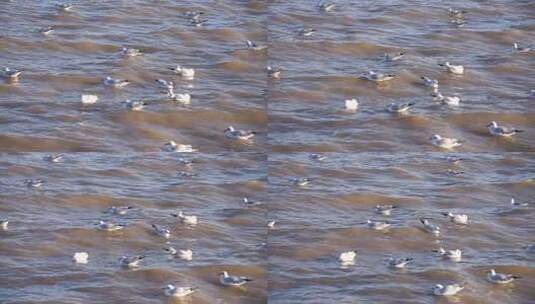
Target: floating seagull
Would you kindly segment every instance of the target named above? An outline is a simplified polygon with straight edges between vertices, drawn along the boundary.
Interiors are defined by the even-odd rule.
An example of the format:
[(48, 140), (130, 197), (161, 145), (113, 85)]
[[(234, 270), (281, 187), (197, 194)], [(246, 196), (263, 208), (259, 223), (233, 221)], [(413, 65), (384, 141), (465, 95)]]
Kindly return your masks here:
[(38, 30), (39, 33), (46, 36), (47, 35), (51, 34), (54, 30), (54, 27), (52, 26), (47, 26), (49, 27), (45, 27)]
[(126, 268), (134, 268), (138, 267), (140, 262), (146, 257), (144, 256), (133, 256), (129, 257), (125, 256), (122, 256), (119, 260), (120, 266)]
[(468, 223), (468, 216), (465, 214), (454, 214), (450, 212), (446, 213), (442, 213), (442, 214), (450, 219), (450, 221), (456, 224), (467, 225)]
[(141, 111), (144, 107), (147, 104), (143, 101), (132, 101), (128, 99), (122, 103), (126, 106), (126, 108), (132, 111)]
[(397, 104), (395, 103), (390, 103), (387, 108), (387, 111), (391, 113), (405, 113), (409, 111), (415, 104), (414, 102), (410, 102), (408, 103)]
[(429, 233), (432, 234), (437, 237), (440, 235), (440, 227), (431, 223), (426, 219), (420, 219), (420, 221), (423, 225), (424, 230)]
[(461, 175), (465, 173), (464, 171), (461, 171), (449, 169), (446, 172), (447, 174), (454, 175), (454, 176)]
[(312, 160), (319, 161), (323, 161), (327, 159), (327, 156), (322, 154), (316, 154), (312, 153), (314, 154), (309, 154), (309, 158)]
[(370, 81), (376, 82), (378, 83), (387, 81), (392, 79), (397, 75), (391, 74), (386, 74), (378, 72), (373, 71), (369, 71), (362, 76), (362, 77)]
[(520, 47), (516, 41), (513, 45), (513, 51), (517, 52), (522, 53), (532, 52), (535, 51), (535, 49), (530, 47)]
[(335, 3), (331, 2), (323, 2), (320, 0), (317, 4), (318, 9), (325, 12), (329, 12), (333, 10), (335, 7)]
[(167, 229), (161, 228), (157, 226), (154, 224), (151, 225), (155, 234), (159, 236), (163, 237), (167, 239), (170, 238), (170, 231)]
[(179, 258), (184, 260), (191, 261), (193, 257), (193, 252), (191, 249), (188, 249), (184, 250), (179, 250), (174, 252), (176, 252), (175, 255), (178, 255)]
[(377, 221), (367, 220), (366, 224), (368, 228), (370, 228), (374, 230), (383, 230), (388, 229), (391, 225), (390, 223), (381, 221)]
[(52, 155), (47, 155), (43, 157), (43, 160), (49, 162), (54, 163), (58, 163), (62, 160), (63, 156), (62, 154), (50, 154)]
[(388, 266), (392, 268), (396, 268), (399, 269), (404, 268), (410, 263), (413, 261), (413, 258), (398, 258), (390, 257), (388, 260)]
[(201, 16), (204, 15), (204, 12), (200, 11), (187, 11), (185, 14), (185, 16), (191, 19), (196, 20), (200, 19)]
[(357, 99), (354, 98), (352, 99), (345, 100), (345, 107), (347, 111), (357, 111), (359, 104), (357, 100)]
[(441, 247), (437, 250), (434, 250), (432, 251), (438, 253), (439, 256), (445, 259), (448, 259), (455, 262), (460, 262), (462, 259), (462, 252), (460, 249), (450, 250), (445, 250), (445, 249)]
[(242, 201), (245, 205), (250, 206), (252, 206), (260, 204), (260, 202), (252, 200), (248, 199), (250, 198), (244, 197)]
[(276, 222), (275, 220), (271, 220), (273, 221), (269, 221), (267, 224), (267, 226), (270, 230), (271, 229), (275, 228)]
[(195, 292), (198, 288), (199, 287), (177, 287), (173, 284), (169, 284), (163, 288), (162, 289), (164, 290), (164, 294), (169, 297), (174, 297), (179, 298), (187, 296)]
[(184, 78), (189, 79), (193, 79), (195, 75), (195, 70), (192, 68), (186, 68), (179, 65), (175, 66), (177, 67), (170, 68), (174, 73)]
[(264, 45), (259, 45), (249, 40), (246, 40), (246, 44), (248, 49), (256, 51), (260, 51), (265, 49), (268, 47)]
[(421, 78), (425, 86), (430, 87), (434, 89), (437, 89), (439, 85), (439, 84), (438, 80), (429, 78), (425, 76), (421, 76), (420, 78)]
[(95, 104), (98, 100), (99, 99), (97, 95), (81, 95), (81, 103), (84, 105)]
[(253, 280), (249, 278), (244, 276), (233, 276), (229, 275), (227, 271), (222, 271), (224, 272), (219, 273), (219, 280), (222, 285), (227, 286), (241, 286), (249, 282)]
[(111, 206), (106, 210), (106, 214), (107, 213), (115, 215), (124, 215), (130, 210), (134, 208), (131, 206)]
[(524, 132), (523, 130), (519, 130), (517, 129), (499, 126), (498, 125), (495, 121), (492, 121), (486, 126), (488, 129), (491, 135), (505, 137), (510, 137), (517, 134), (518, 133)]
[(111, 231), (116, 231), (124, 229), (125, 225), (123, 224), (116, 224), (111, 222), (107, 222), (100, 220), (98, 224), (97, 225), (97, 229), (99, 230), (113, 232)]
[(306, 27), (302, 29), (297, 33), (301, 36), (306, 37), (313, 35), (316, 31), (314, 28), (306, 28)]
[(24, 181), (26, 182), (25, 183), (28, 188), (38, 188), (42, 186), (45, 182), (44, 180), (40, 179), (28, 179)]
[(78, 264), (86, 264), (88, 263), (88, 259), (89, 255), (87, 252), (75, 252), (72, 259), (73, 261), (74, 262)]
[(527, 202), (518, 202), (513, 198), (512, 197), (510, 203), (512, 207), (526, 207), (530, 204)]
[(466, 11), (462, 10), (452, 9), (454, 8), (450, 8), (449, 7), (448, 12), (451, 17), (458, 18), (463, 18)]
[(164, 248), (165, 251), (172, 255), (176, 255), (178, 252), (175, 248), (170, 246), (171, 247)]
[(463, 74), (464, 72), (464, 67), (461, 65), (453, 65), (448, 62), (441, 64), (438, 65), (444, 67), (451, 73), (456, 74)]
[(175, 94), (173, 88), (169, 88), (171, 89), (168, 89), (167, 96), (171, 98), (174, 101), (185, 105), (189, 105), (191, 102), (191, 95), (187, 93), (183, 93)]
[(172, 140), (168, 142), (163, 146), (162, 150), (168, 152), (188, 153), (191, 153), (199, 151), (198, 150), (193, 148), (191, 145), (182, 144), (178, 144), (174, 141)]
[(182, 211), (179, 211), (178, 214), (172, 213), (170, 214), (174, 217), (175, 217), (179, 218), (182, 223), (190, 225), (194, 225), (198, 224), (198, 220), (197, 216), (191, 215), (184, 215)]
[(174, 89), (174, 83), (171, 81), (167, 81), (163, 79), (156, 79), (155, 81), (160, 87), (165, 89), (169, 91)]
[(129, 80), (119, 79), (115, 79), (109, 76), (107, 76), (102, 80), (104, 85), (107, 86), (115, 87), (116, 88), (122, 88), (130, 84), (130, 82)]
[(451, 163), (455, 165), (457, 165), (462, 161), (464, 161), (464, 159), (459, 157), (447, 157), (447, 159), (446, 160)]
[(462, 286), (458, 284), (452, 284), (448, 285), (436, 284), (432, 289), (434, 295), (441, 296), (452, 296), (464, 289), (464, 286)]
[(356, 249), (355, 251), (348, 251), (340, 253), (339, 257), (339, 261), (344, 265), (350, 265), (354, 264), (354, 263), (357, 253)]
[(256, 134), (256, 132), (248, 130), (247, 131), (243, 130), (235, 130), (233, 126), (229, 126), (228, 128), (224, 130), (224, 133), (226, 137), (230, 139), (241, 140), (249, 140), (253, 138)]
[(521, 277), (509, 274), (496, 273), (495, 269), (491, 269), (487, 274), (487, 280), (492, 283), (499, 284), (506, 284), (511, 283), (517, 279), (520, 279)]
[(439, 92), (438, 91), (435, 98), (442, 102), (444, 105), (453, 106), (459, 106), (461, 101), (462, 101), (460, 97), (456, 96), (444, 96)]
[(396, 61), (401, 59), (405, 56), (405, 52), (403, 51), (399, 52), (393, 53), (385, 53), (384, 56), (386, 60), (386, 61), (391, 62)]
[(461, 146), (463, 141), (455, 138), (451, 138), (443, 137), (437, 134), (435, 134), (429, 138), (430, 142), (435, 146), (446, 149), (451, 149), (456, 147)]
[(60, 4), (56, 4), (56, 8), (61, 11), (65, 11), (66, 12), (71, 11), (74, 6), (75, 5), (73, 5), (69, 3), (62, 3)]
[(0, 220), (0, 230), (5, 231), (7, 231), (8, 230), (8, 226), (9, 222), (8, 220)]
[(198, 175), (196, 174), (198, 173), (194, 173), (185, 171), (180, 171), (177, 173), (177, 177), (183, 177), (190, 178)]
[(200, 27), (204, 25), (207, 21), (206, 19), (190, 19), (190, 24), (196, 26), (196, 27)]
[(266, 69), (269, 77), (272, 78), (276, 79), (280, 79), (282, 71), (282, 69), (277, 67), (275, 67), (267, 66)]
[(374, 211), (379, 214), (385, 215), (386, 216), (390, 216), (392, 211), (397, 208), (398, 208), (398, 206), (389, 204), (385, 205), (377, 205), (374, 207)]
[(179, 165), (188, 166), (192, 166), (195, 162), (196, 164), (196, 161), (192, 159), (191, 160), (183, 158), (179, 158), (178, 157), (177, 162)]
[(2, 77), (7, 78), (14, 81), (14, 80), (18, 80), (20, 76), (22, 73), (22, 71), (6, 67), (1, 72)]
[(458, 27), (462, 27), (467, 24), (466, 20), (461, 18), (455, 18), (451, 20), (451, 23), (457, 26)]
[(305, 177), (294, 177), (296, 178), (292, 178), (291, 181), (295, 186), (304, 186), (308, 185), (311, 181), (309, 178)]
[(139, 49), (122, 47), (121, 51), (121, 55), (124, 57), (134, 57), (143, 55), (143, 54)]

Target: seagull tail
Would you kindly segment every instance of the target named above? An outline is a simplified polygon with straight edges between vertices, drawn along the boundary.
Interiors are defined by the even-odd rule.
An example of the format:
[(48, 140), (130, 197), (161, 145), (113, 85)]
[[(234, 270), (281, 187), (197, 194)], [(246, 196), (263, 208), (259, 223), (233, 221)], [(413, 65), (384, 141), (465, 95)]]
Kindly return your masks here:
[(523, 130), (519, 130), (515, 129), (515, 131), (514, 129), (515, 133), (521, 133), (526, 131)]

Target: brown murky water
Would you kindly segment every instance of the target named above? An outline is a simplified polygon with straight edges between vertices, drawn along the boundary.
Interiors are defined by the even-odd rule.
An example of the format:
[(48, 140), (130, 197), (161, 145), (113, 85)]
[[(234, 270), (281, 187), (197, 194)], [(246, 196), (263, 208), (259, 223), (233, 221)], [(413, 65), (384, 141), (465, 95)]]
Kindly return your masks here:
[[(314, 1), (77, 1), (72, 12), (59, 12), (50, 1), (0, 1), (0, 66), (24, 70), (20, 82), (0, 81), (0, 219), (9, 219), (8, 231), (0, 231), (0, 303), (535, 303), (535, 201), (535, 123), (534, 100), (528, 93), (535, 88), (535, 53), (513, 53), (511, 45), (518, 40), (523, 47), (533, 43), (535, 7), (534, 1), (336, 1), (334, 12), (321, 12)], [(463, 97), (460, 107), (442, 106), (419, 81), (422, 74), (439, 80), (441, 93)], [(190, 93), (193, 101), (185, 107), (165, 100), (154, 79), (174, 80), (177, 91)], [(160, 288), (169, 282), (200, 287), (196, 293), (184, 299), (167, 299)], [(223, 270), (253, 278), (246, 288), (221, 287), (216, 274)], [(491, 120), (526, 131), (508, 139), (491, 137), (485, 127)], [(497, 286), (486, 281), (485, 272), (492, 268), (523, 277), (511, 285)], [(435, 297), (429, 291), (436, 283), (466, 283), (466, 288), (454, 297)], [(450, 151), (431, 146), (427, 139), (434, 133), (464, 140), (463, 145)], [(226, 139), (222, 132), (229, 125), (258, 132), (251, 143)], [(398, 75), (393, 80), (380, 85), (358, 78), (369, 69)], [(431, 250), (441, 247), (463, 250), (463, 261), (456, 263), (438, 258)], [(188, 154), (162, 152), (161, 147), (169, 140), (191, 145), (200, 152)], [(163, 249), (170, 245), (194, 250), (193, 261), (173, 260)], [(199, 216), (200, 222), (196, 227), (184, 226), (168, 214), (179, 210)], [(122, 269), (117, 261), (121, 255), (147, 255), (138, 269)], [(389, 102), (415, 102), (409, 115), (392, 115), (384, 110)], [(197, 69), (195, 80), (180, 79), (167, 68), (179, 64)], [(124, 231), (113, 233), (98, 231), (94, 226), (100, 219), (126, 224)], [(423, 231), (418, 220), (425, 216), (441, 227), (442, 236), (436, 239)], [(415, 258), (404, 270), (391, 270), (385, 261), (389, 256)], [(453, 25), (447, 11), (449, 6), (467, 10), (464, 27)], [(109, 89), (100, 82), (107, 75), (132, 81), (123, 89)], [(441, 212), (468, 213), (470, 225), (460, 226), (449, 222)], [(436, 65), (444, 61), (465, 65), (465, 74), (454, 76)], [(392, 227), (385, 232), (371, 230), (363, 224), (369, 219), (391, 221)], [(341, 267), (337, 255), (346, 250), (357, 250), (356, 264)], [(204, 11), (205, 26), (196, 27), (189, 24), (186, 11)], [(172, 236), (167, 242), (150, 232), (153, 222), (171, 229)], [(373, 213), (373, 206), (388, 203), (399, 206), (389, 218)], [(125, 216), (103, 214), (109, 206), (124, 204), (134, 206)], [(141, 48), (144, 56), (124, 59), (118, 54), (122, 46)], [(144, 101), (148, 104), (139, 112), (129, 111), (120, 103), (127, 99)], [(77, 250), (89, 252), (89, 264), (76, 266), (70, 259)], [(268, 79), (264, 70), (267, 64), (283, 68), (281, 80)], [(80, 94), (97, 94), (100, 100), (94, 105), (80, 105)], [(354, 114), (344, 110), (344, 99), (358, 98), (359, 109)], [(385, 62), (384, 52), (407, 51), (401, 61)], [(246, 50), (245, 39), (269, 46), (265, 51)], [(297, 188), (290, 180), (295, 177), (310, 177), (311, 184)], [(45, 161), (43, 157), (59, 151), (64, 157), (58, 164)], [(27, 188), (25, 179), (44, 179), (41, 188)], [(512, 197), (532, 205), (515, 209), (508, 203)], [(303, 38), (297, 33), (304, 27), (314, 27), (317, 33)], [(243, 205), (243, 196), (260, 201), (256, 206)], [(56, 29), (45, 37), (38, 30), (51, 25)], [(324, 153), (326, 160), (311, 160), (309, 153)], [(457, 166), (446, 160), (452, 156), (464, 158)], [(179, 159), (195, 160), (192, 166), (181, 165)], [(275, 228), (267, 230), (267, 220), (276, 220)]]

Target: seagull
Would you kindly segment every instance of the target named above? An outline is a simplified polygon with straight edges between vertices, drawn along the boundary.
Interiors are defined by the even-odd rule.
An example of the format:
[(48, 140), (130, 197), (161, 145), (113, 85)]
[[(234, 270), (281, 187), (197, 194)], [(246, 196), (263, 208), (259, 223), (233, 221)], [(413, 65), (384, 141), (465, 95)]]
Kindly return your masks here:
[(302, 187), (307, 185), (312, 181), (309, 178), (305, 177), (295, 177), (297, 178), (292, 178), (291, 180), (293, 184), (293, 185)]
[(499, 284), (506, 284), (511, 283), (517, 279), (520, 279), (521, 277), (509, 274), (498, 273), (493, 269), (491, 269), (491, 270), (487, 272), (487, 280), (492, 283)]
[(378, 83), (386, 81), (393, 79), (396, 75), (392, 74), (386, 74), (378, 72), (373, 71), (369, 71), (362, 76), (362, 77), (370, 81), (376, 82)]
[(407, 103), (398, 104), (394, 103), (390, 103), (387, 108), (387, 111), (391, 113), (407, 113), (415, 104), (414, 102), (411, 102)]
[(429, 78), (425, 76), (422, 76), (420, 77), (426, 87), (430, 87), (434, 89), (437, 89), (439, 85), (439, 84), (438, 80)]
[(196, 27), (200, 27), (204, 25), (207, 21), (206, 19), (202, 19), (196, 18), (198, 19), (190, 19), (190, 24), (196, 26)]
[(435, 146), (446, 149), (451, 149), (456, 147), (461, 146), (463, 141), (455, 138), (451, 138), (443, 137), (437, 134), (435, 134), (429, 138), (430, 142)]
[(169, 297), (175, 297), (179, 298), (187, 296), (195, 292), (198, 288), (199, 287), (177, 287), (173, 284), (169, 284), (163, 288), (162, 289), (164, 290), (164, 294)]
[(520, 47), (516, 41), (513, 45), (513, 51), (521, 53), (526, 53), (535, 51), (535, 48), (527, 47)]
[(390, 257), (388, 260), (388, 266), (392, 268), (396, 268), (399, 269), (404, 268), (410, 263), (413, 261), (413, 258), (398, 258)]
[(161, 228), (157, 226), (154, 224), (151, 225), (155, 234), (159, 236), (163, 237), (167, 239), (170, 238), (170, 231), (167, 229)]
[(28, 179), (24, 181), (26, 182), (25, 183), (28, 188), (38, 188), (42, 186), (45, 182), (44, 180), (40, 179)]
[(134, 208), (131, 206), (111, 206), (106, 210), (106, 214), (107, 213), (115, 215), (124, 215), (130, 210)]
[(167, 91), (175, 89), (174, 88), (174, 83), (171, 81), (167, 81), (163, 79), (156, 79), (155, 81), (160, 87), (169, 90)]
[(498, 125), (495, 121), (492, 121), (486, 126), (488, 129), (491, 135), (503, 137), (510, 137), (517, 134), (525, 131), (521, 130), (520, 130), (512, 128), (499, 126)]
[(191, 19), (196, 20), (200, 19), (201, 16), (204, 15), (204, 12), (200, 11), (199, 12), (195, 11), (187, 11), (185, 14), (185, 16)]
[(250, 198), (244, 197), (242, 201), (245, 205), (250, 206), (252, 206), (260, 204), (260, 202), (252, 200), (248, 199)]
[(191, 249), (181, 250), (176, 251), (173, 247), (173, 250), (175, 250), (175, 254), (173, 255), (178, 255), (179, 258), (187, 261), (191, 261), (193, 257), (193, 252)]
[(445, 67), (450, 73), (457, 74), (463, 74), (464, 72), (464, 67), (461, 65), (453, 65), (448, 62), (443, 63), (439, 64), (439, 66)]
[(466, 11), (462, 10), (452, 9), (454, 8), (450, 8), (449, 7), (448, 12), (451, 17), (458, 18), (463, 18)]
[(374, 211), (379, 214), (385, 215), (386, 216), (390, 216), (392, 211), (397, 208), (398, 208), (398, 206), (389, 204), (385, 205), (377, 205), (374, 207)]
[(468, 223), (468, 216), (465, 214), (454, 214), (450, 212), (446, 213), (442, 213), (442, 214), (450, 219), (450, 221), (456, 224), (467, 225)]
[(452, 284), (448, 285), (436, 284), (432, 289), (434, 295), (441, 296), (452, 296), (464, 289), (464, 286), (462, 286), (458, 284)]
[(74, 6), (75, 5), (73, 5), (69, 3), (62, 3), (60, 4), (56, 4), (56, 8), (61, 11), (65, 11), (66, 12), (71, 11)]
[(198, 150), (193, 148), (191, 145), (182, 144), (178, 144), (174, 141), (172, 140), (163, 145), (162, 151), (171, 152), (186, 153), (190, 153), (197, 152)]
[(227, 271), (222, 271), (224, 272), (219, 273), (219, 280), (222, 285), (227, 286), (241, 286), (249, 282), (253, 280), (249, 278), (244, 276), (235, 276), (229, 275)]
[(179, 65), (175, 66), (177, 67), (169, 68), (169, 69), (173, 71), (176, 74), (184, 78), (189, 79), (193, 79), (195, 75), (195, 70), (192, 68), (186, 68)]
[(246, 40), (246, 44), (248, 49), (256, 51), (260, 51), (266, 49), (267, 47), (268, 46), (260, 45), (259, 45), (249, 40)]
[(339, 257), (339, 261), (343, 264), (346, 265), (350, 265), (354, 264), (354, 263), (357, 253), (356, 249), (355, 251), (348, 251), (340, 253)]
[(381, 221), (376, 221), (368, 220), (366, 223), (367, 227), (372, 229), (375, 230), (383, 230), (388, 229), (391, 225), (390, 223)]
[(282, 70), (281, 68), (268, 66), (267, 65), (266, 69), (269, 77), (272, 78), (276, 79), (280, 79)]
[(510, 203), (512, 207), (526, 207), (530, 204), (527, 202), (518, 202), (513, 198), (512, 197)]
[(434, 250), (432, 251), (438, 253), (438, 255), (445, 259), (448, 259), (455, 262), (460, 262), (462, 259), (462, 252), (460, 249), (450, 250), (445, 250), (445, 249), (441, 247), (437, 250)]
[(1, 72), (2, 77), (12, 80), (18, 80), (20, 76), (22, 73), (22, 71), (6, 67)]
[(121, 51), (121, 55), (124, 57), (134, 57), (143, 55), (143, 54), (139, 49), (122, 47)]
[(446, 172), (447, 174), (454, 175), (454, 176), (461, 175), (465, 173), (464, 171), (461, 171), (449, 169)]
[(107, 76), (102, 80), (104, 85), (107, 86), (115, 87), (116, 88), (122, 88), (130, 84), (130, 82), (129, 80), (119, 79), (115, 79), (109, 76)]
[(462, 100), (460, 97), (456, 96), (444, 96), (439, 92), (437, 92), (435, 98), (442, 102), (444, 105), (453, 106), (459, 106)]
[(183, 158), (179, 158), (178, 160), (177, 158), (177, 162), (179, 165), (188, 166), (192, 166), (196, 161), (192, 159), (191, 160)]
[(52, 155), (47, 155), (43, 157), (43, 160), (49, 162), (54, 163), (58, 163), (62, 160), (63, 156), (62, 154), (50, 154)]
[(326, 12), (328, 12), (332, 11), (335, 7), (335, 3), (331, 2), (323, 2), (320, 0), (317, 4), (319, 10)]
[(95, 104), (98, 100), (99, 99), (97, 95), (81, 95), (81, 103), (84, 105)]
[(198, 224), (198, 220), (197, 216), (191, 215), (184, 215), (182, 211), (179, 211), (178, 214), (172, 213), (170, 214), (174, 217), (175, 217), (179, 218), (182, 223), (190, 225), (194, 225)]
[(399, 52), (393, 53), (385, 53), (384, 56), (387, 62), (391, 62), (400, 60), (401, 59), (405, 56), (405, 52), (403, 51)]
[(243, 140), (243, 141), (252, 139), (256, 134), (256, 132), (248, 130), (247, 131), (243, 130), (235, 130), (233, 126), (229, 126), (228, 128), (224, 130), (224, 133), (227, 138), (237, 140)]
[(114, 231), (118, 231), (124, 229), (125, 225), (123, 224), (116, 224), (111, 222), (107, 222), (100, 220), (98, 224), (97, 225), (97, 229), (99, 230), (111, 232)]
[(51, 34), (54, 30), (54, 27), (52, 26), (49, 26), (42, 28), (38, 30), (39, 33), (46, 36), (47, 35)]
[(309, 158), (312, 160), (319, 161), (323, 161), (327, 159), (327, 156), (322, 154), (318, 154), (312, 153), (314, 154), (309, 154)]
[(167, 94), (167, 96), (171, 98), (174, 101), (185, 105), (189, 105), (191, 102), (191, 95), (188, 93), (183, 93), (175, 94), (173, 88), (169, 88)]
[(463, 27), (467, 23), (465, 19), (459, 18), (455, 18), (451, 20), (452, 21), (450, 22), (458, 27)]
[(432, 234), (437, 237), (440, 235), (440, 227), (431, 223), (426, 219), (420, 219), (420, 221), (423, 225), (424, 226), (424, 230), (429, 233)]
[(313, 35), (316, 31), (314, 28), (306, 28), (306, 27), (302, 29), (297, 33), (301, 36), (306, 37)]
[(271, 220), (273, 221), (269, 221), (267, 224), (267, 226), (270, 230), (271, 229), (275, 228), (276, 222), (275, 220)]
[(121, 267), (128, 268), (133, 268), (138, 267), (140, 262), (146, 257), (144, 256), (133, 256), (129, 257), (125, 256), (122, 256), (119, 260)]
[(175, 255), (179, 252), (173, 247), (171, 246), (163, 249), (171, 255)]
[(347, 111), (357, 111), (359, 104), (357, 100), (357, 99), (354, 98), (352, 99), (345, 100), (345, 107)]
[(8, 230), (8, 226), (9, 222), (8, 220), (0, 220), (0, 230), (5, 231), (7, 231)]
[(72, 259), (73, 261), (74, 262), (78, 264), (86, 264), (88, 263), (88, 259), (89, 255), (87, 252), (75, 252)]
[(127, 109), (129, 109), (132, 111), (141, 111), (144, 107), (146, 104), (145, 102), (141, 101), (132, 101), (128, 99), (127, 100), (123, 102), (123, 103)]

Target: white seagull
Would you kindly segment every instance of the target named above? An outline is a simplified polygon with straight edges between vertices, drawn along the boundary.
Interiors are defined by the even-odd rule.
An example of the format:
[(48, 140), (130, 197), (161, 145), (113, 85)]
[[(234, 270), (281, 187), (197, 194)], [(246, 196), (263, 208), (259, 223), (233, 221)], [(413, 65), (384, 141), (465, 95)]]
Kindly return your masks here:
[(8, 230), (8, 226), (9, 222), (8, 220), (0, 220), (0, 230), (5, 231), (7, 231)]
[(530, 204), (527, 202), (519, 202), (517, 201), (513, 198), (511, 198), (510, 203), (512, 207), (526, 207)]
[(128, 268), (134, 268), (138, 267), (140, 262), (146, 257), (144, 256), (133, 256), (129, 257), (127, 256), (123, 256), (119, 258), (119, 262), (121, 266), (121, 267)]
[(22, 73), (22, 71), (15, 69), (11, 69), (13, 68), (5, 67), (1, 72), (1, 76), (8, 79), (13, 80), (18, 80)]
[(184, 215), (182, 211), (179, 211), (178, 214), (172, 213), (170, 214), (174, 217), (175, 217), (179, 218), (182, 223), (190, 225), (194, 225), (198, 224), (198, 220), (197, 216), (191, 215)]
[(392, 79), (397, 75), (391, 74), (386, 74), (378, 72), (373, 71), (369, 71), (362, 76), (362, 77), (370, 81), (379, 83), (382, 82), (384, 82)]
[(390, 257), (388, 260), (388, 266), (392, 268), (396, 268), (399, 269), (404, 268), (410, 263), (413, 261), (413, 258), (398, 258)]
[(191, 261), (193, 258), (193, 251), (190, 249), (187, 249), (183, 250), (179, 250), (178, 249), (177, 254), (179, 258), (187, 261)]
[(141, 111), (144, 107), (147, 104), (143, 101), (134, 101), (127, 99), (127, 100), (123, 102), (126, 108), (132, 111)]
[(420, 221), (424, 227), (423, 227), (425, 231), (437, 237), (440, 235), (440, 227), (436, 225), (433, 224), (426, 219), (420, 219)]
[(298, 34), (301, 36), (307, 37), (312, 35), (317, 31), (313, 28), (304, 28), (300, 30), (299, 30)]
[(268, 222), (267, 225), (268, 228), (271, 229), (275, 228), (276, 222), (275, 220), (272, 220)]
[(414, 102), (410, 102), (408, 103), (400, 103), (402, 104), (390, 103), (387, 107), (387, 111), (391, 113), (405, 113), (409, 111), (415, 104)]
[(174, 73), (184, 78), (189, 79), (193, 79), (195, 75), (195, 70), (192, 68), (186, 68), (179, 65), (175, 66), (177, 67), (170, 68)]
[(191, 145), (182, 144), (178, 144), (174, 141), (172, 140), (163, 145), (162, 151), (171, 152), (186, 153), (190, 153), (197, 152), (198, 150), (193, 148)]
[(312, 153), (313, 154), (309, 154), (309, 158), (312, 160), (319, 161), (323, 161), (327, 159), (327, 156), (322, 154)]
[(453, 65), (448, 62), (443, 63), (439, 64), (439, 66), (445, 67), (450, 73), (457, 74), (463, 74), (464, 72), (464, 67), (461, 65)]
[(54, 31), (54, 27), (52, 26), (48, 26), (43, 28), (42, 28), (38, 30), (39, 33), (46, 36), (50, 34)]
[(24, 181), (26, 182), (25, 183), (28, 188), (38, 188), (42, 186), (45, 182), (44, 180), (40, 179), (28, 179)]
[(367, 220), (366, 224), (368, 228), (375, 230), (385, 230), (389, 228), (390, 228), (391, 224), (387, 222)]
[(71, 11), (74, 6), (75, 5), (73, 5), (69, 3), (62, 3), (60, 4), (56, 4), (56, 8), (61, 11), (65, 11), (66, 12)]
[(106, 210), (106, 214), (107, 213), (115, 215), (124, 215), (130, 210), (134, 208), (131, 206), (111, 206)]
[(124, 229), (125, 225), (123, 224), (116, 224), (112, 222), (107, 222), (100, 220), (98, 224), (97, 225), (97, 229), (99, 230), (111, 232), (114, 231), (118, 231)]
[(494, 120), (487, 125), (487, 127), (491, 135), (495, 136), (506, 137), (510, 137), (519, 133), (524, 132), (523, 130), (519, 130), (514, 128), (510, 128), (501, 126), (499, 126)]
[(513, 51), (520, 53), (526, 53), (535, 51), (535, 48), (527, 47), (520, 47), (516, 41), (513, 45)]
[(160, 87), (165, 89), (169, 91), (174, 89), (174, 83), (171, 81), (167, 81), (163, 79), (156, 79), (155, 81)]
[(467, 225), (468, 223), (468, 215), (464, 214), (454, 214), (450, 212), (446, 213), (442, 213), (442, 214), (450, 219), (450, 221), (456, 224)]
[(246, 44), (248, 49), (256, 51), (260, 51), (265, 49), (268, 47), (264, 45), (259, 45), (249, 40), (246, 40)]
[(421, 76), (421, 78), (425, 86), (428, 87), (435, 89), (437, 89), (439, 85), (439, 84), (438, 80), (429, 78), (425, 76)]
[(174, 90), (175, 89), (172, 88), (168, 89), (167, 96), (170, 98), (174, 101), (185, 105), (189, 105), (191, 102), (191, 95), (188, 93), (181, 93), (175, 94)]
[(167, 239), (170, 238), (170, 231), (167, 229), (159, 227), (154, 224), (151, 225), (155, 234), (159, 236), (163, 237)]
[(332, 11), (335, 7), (335, 3), (331, 2), (323, 2), (320, 0), (319, 0), (317, 4), (319, 10), (326, 12), (328, 12)]
[(441, 296), (452, 296), (464, 289), (464, 286), (462, 286), (458, 284), (452, 284), (448, 285), (436, 284), (432, 289), (434, 295)]
[(107, 76), (102, 80), (104, 85), (106, 86), (110, 86), (116, 88), (122, 88), (130, 84), (130, 82), (129, 80), (121, 79), (115, 79), (109, 76)]
[(255, 131), (247, 130), (237, 130), (232, 126), (230, 126), (224, 130), (224, 133), (227, 138), (237, 140), (242, 140), (244, 141), (252, 139), (256, 134), (256, 132)]
[(85, 105), (94, 104), (99, 100), (97, 99), (99, 99), (97, 95), (93, 95), (83, 94), (85, 95), (81, 95), (81, 103)]
[(439, 92), (437, 92), (435, 98), (442, 102), (444, 105), (453, 106), (459, 106), (462, 99), (458, 96), (444, 96)]
[(374, 211), (379, 214), (385, 215), (386, 216), (390, 216), (392, 211), (397, 208), (398, 208), (398, 206), (390, 204), (385, 204), (387, 205), (377, 205), (374, 207)]
[(121, 50), (121, 55), (124, 57), (134, 57), (143, 55), (143, 54), (139, 49), (122, 47)]
[(296, 177), (291, 179), (292, 183), (296, 186), (304, 186), (308, 185), (311, 181), (309, 178), (305, 177)]
[(88, 259), (89, 255), (87, 252), (75, 252), (72, 259), (74, 263), (81, 264), (86, 264), (88, 263)]
[(448, 259), (455, 262), (460, 262), (462, 259), (462, 252), (460, 249), (450, 250), (445, 250), (445, 249), (441, 247), (437, 250), (434, 250), (432, 251), (438, 253), (439, 256), (445, 259)]
[(199, 287), (178, 287), (173, 284), (169, 284), (162, 288), (164, 290), (164, 294), (169, 297), (174, 297), (179, 298), (187, 296), (195, 292), (198, 288)]
[(456, 147), (461, 146), (463, 141), (455, 138), (449, 138), (440, 136), (442, 135), (435, 134), (429, 138), (430, 142), (435, 146), (445, 149), (451, 149)]
[(386, 60), (386, 61), (391, 62), (396, 61), (401, 59), (405, 56), (405, 52), (403, 51), (399, 52), (393, 53), (385, 53), (384, 56)]
[(266, 69), (267, 72), (269, 77), (272, 78), (276, 79), (280, 79), (282, 71), (282, 69), (278, 67), (267, 66)]
[(487, 280), (492, 283), (499, 284), (506, 284), (511, 283), (517, 279), (520, 279), (521, 277), (510, 274), (497, 273), (494, 269), (491, 269), (491, 270), (487, 272)]
[(359, 104), (357, 100), (358, 99), (352, 98), (354, 99), (349, 99), (345, 100), (345, 109), (348, 111), (357, 111)]
[(241, 286), (251, 281), (253, 280), (249, 278), (244, 276), (235, 276), (229, 275), (227, 271), (224, 271), (219, 273), (219, 280), (222, 285), (227, 286)]
[(58, 163), (63, 159), (63, 155), (61, 154), (51, 154), (43, 157), (43, 160), (49, 162), (54, 163)]
[(354, 264), (356, 258), (357, 252), (356, 250), (352, 251), (348, 251), (340, 253), (339, 257), (339, 261), (344, 265), (350, 265)]

